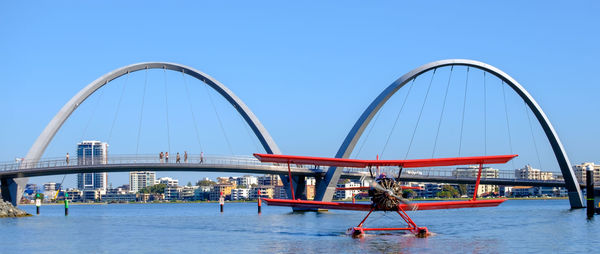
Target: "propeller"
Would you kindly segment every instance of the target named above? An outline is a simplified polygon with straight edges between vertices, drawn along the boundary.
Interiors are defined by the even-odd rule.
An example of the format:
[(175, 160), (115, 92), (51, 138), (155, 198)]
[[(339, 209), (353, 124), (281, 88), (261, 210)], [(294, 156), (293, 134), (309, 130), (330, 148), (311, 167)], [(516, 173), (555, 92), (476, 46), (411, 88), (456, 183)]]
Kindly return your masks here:
[(372, 187), (381, 191), (385, 192), (389, 195), (394, 197), (400, 201), (401, 203), (405, 204), (410, 207), (412, 207), (411, 203), (406, 199), (402, 197), (395, 194), (392, 190), (385, 188), (376, 182), (375, 181), (371, 181), (370, 184)]

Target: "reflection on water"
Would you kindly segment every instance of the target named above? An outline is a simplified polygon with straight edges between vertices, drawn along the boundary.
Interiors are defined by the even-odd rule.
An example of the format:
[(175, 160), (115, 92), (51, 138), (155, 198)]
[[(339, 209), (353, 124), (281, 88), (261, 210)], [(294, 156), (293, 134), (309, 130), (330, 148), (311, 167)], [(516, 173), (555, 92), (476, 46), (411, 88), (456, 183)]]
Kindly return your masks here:
[[(568, 200), (537, 200), (517, 201), (510, 200), (496, 208), (467, 209), (409, 212), (418, 226), (426, 226), (433, 234), (427, 238), (418, 238), (403, 232), (371, 233), (361, 238), (352, 238), (346, 234), (346, 229), (357, 225), (364, 216), (366, 212), (342, 211), (291, 213), (289, 208), (264, 206), (262, 215), (256, 214), (256, 203), (227, 203), (223, 215), (219, 211), (218, 204), (142, 204), (120, 205), (73, 205), (70, 209), (70, 215), (65, 217), (61, 206), (43, 206), (41, 216), (15, 219), (0, 219), (0, 253), (115, 253), (155, 253), (240, 252), (279, 253), (283, 252), (300, 253), (310, 252), (361, 253), (443, 253), (453, 252), (487, 253), (594, 252), (600, 244), (598, 220), (586, 220), (585, 209), (569, 210)], [(372, 215), (366, 223), (366, 227), (393, 227), (403, 225), (397, 214), (380, 212)], [(35, 212), (35, 206), (23, 206), (30, 214)]]

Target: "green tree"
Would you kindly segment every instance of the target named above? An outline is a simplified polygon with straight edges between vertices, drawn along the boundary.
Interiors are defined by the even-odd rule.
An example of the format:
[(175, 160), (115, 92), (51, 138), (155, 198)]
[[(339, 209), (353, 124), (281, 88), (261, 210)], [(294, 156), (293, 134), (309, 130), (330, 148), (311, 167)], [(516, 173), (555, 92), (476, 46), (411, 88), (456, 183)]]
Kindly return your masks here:
[(445, 198), (455, 198), (460, 196), (459, 192), (453, 186), (449, 185), (445, 185), (442, 187), (442, 191), (438, 192), (437, 195), (438, 197)]
[(197, 186), (212, 186), (216, 184), (216, 182), (209, 180), (201, 180), (196, 183)]
[(458, 185), (459, 189), (459, 193), (462, 197), (462, 195), (466, 195), (468, 194), (467, 191), (467, 185), (465, 184), (460, 184)]
[(188, 182), (186, 186), (191, 187), (192, 185), (192, 183), (188, 181)]
[(401, 195), (405, 198), (412, 198), (418, 195), (416, 193), (414, 190), (410, 189), (405, 189), (407, 190), (403, 190), (403, 195)]
[(146, 187), (145, 187), (139, 190), (138, 193), (139, 193), (148, 194), (146, 193), (157, 194), (164, 193), (165, 187), (166, 189), (166, 184), (158, 184)]

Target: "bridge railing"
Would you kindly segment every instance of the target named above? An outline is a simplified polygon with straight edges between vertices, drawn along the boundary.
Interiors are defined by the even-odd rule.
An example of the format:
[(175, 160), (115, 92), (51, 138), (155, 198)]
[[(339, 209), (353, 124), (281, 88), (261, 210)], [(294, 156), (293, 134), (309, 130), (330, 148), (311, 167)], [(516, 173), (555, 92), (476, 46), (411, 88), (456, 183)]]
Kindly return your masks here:
[[(61, 167), (76, 167), (86, 165), (119, 164), (135, 164), (144, 163), (167, 164), (200, 164), (223, 165), (254, 166), (261, 166), (288, 167), (286, 165), (267, 163), (263, 163), (251, 156), (230, 156), (210, 155), (188, 154), (187, 160), (182, 153), (178, 162), (176, 155), (170, 155), (168, 160), (165, 156), (161, 160), (158, 155), (146, 155), (110, 155), (105, 159), (95, 159), (76, 157), (70, 157), (67, 161), (66, 157), (58, 158), (46, 158), (35, 162), (33, 161), (18, 160), (17, 162), (8, 162), (0, 163), (0, 171), (22, 170), (42, 168)], [(291, 165), (292, 168), (298, 168), (311, 169), (315, 170), (314, 166), (306, 165)]]
[[(58, 158), (48, 158), (35, 162), (24, 161), (0, 163), (0, 171), (24, 170), (31, 169), (58, 167), (76, 167), (84, 165), (115, 164), (137, 164), (141, 163), (170, 164), (177, 164), (176, 155), (170, 155), (168, 161), (165, 156), (161, 161), (158, 155), (145, 155), (110, 155), (104, 160), (85, 160), (84, 158), (70, 157), (68, 163), (66, 157)], [(287, 164), (267, 163), (263, 163), (251, 156), (231, 156), (188, 154), (187, 161), (182, 153), (180, 157), (179, 163), (184, 164), (232, 165), (243, 166), (269, 166), (283, 168), (287, 168)], [(470, 169), (457, 172), (456, 168), (439, 168), (428, 168), (404, 169), (402, 173), (403, 176), (411, 175), (415, 176), (432, 177), (458, 178), (476, 178), (477, 170)], [(506, 170), (484, 170), (482, 174), (482, 179), (489, 178), (515, 179), (514, 171)], [(301, 168), (310, 170), (314, 172), (325, 172), (329, 167), (316, 167), (313, 165), (301, 165), (291, 164), (292, 169), (296, 169)], [(398, 167), (381, 167), (379, 170), (389, 176), (397, 176), (398, 172)], [(343, 172), (348, 173), (356, 173), (368, 176), (368, 170), (364, 169), (348, 168), (342, 168)], [(562, 180), (560, 174), (556, 174), (558, 180)]]

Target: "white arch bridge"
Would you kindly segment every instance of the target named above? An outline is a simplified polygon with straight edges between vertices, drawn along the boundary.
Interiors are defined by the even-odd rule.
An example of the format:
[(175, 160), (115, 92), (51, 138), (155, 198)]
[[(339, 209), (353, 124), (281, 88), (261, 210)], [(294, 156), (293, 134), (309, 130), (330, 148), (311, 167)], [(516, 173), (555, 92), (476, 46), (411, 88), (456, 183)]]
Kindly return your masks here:
[[(174, 63), (158, 62), (149, 62), (126, 66), (113, 71), (97, 79), (78, 92), (70, 101), (66, 103), (46, 127), (32, 146), (23, 162), (0, 165), (0, 180), (2, 191), (2, 198), (16, 205), (21, 196), (28, 177), (37, 176), (95, 172), (122, 172), (140, 170), (173, 171), (201, 171), (276, 174), (281, 177), (289, 196), (291, 192), (287, 172), (287, 166), (260, 163), (252, 158), (224, 157), (207, 158), (203, 163), (195, 162), (191, 159), (188, 163), (157, 163), (157, 156), (111, 156), (105, 163), (94, 165), (67, 165), (63, 159), (53, 160), (41, 160), (44, 151), (59, 129), (68, 118), (90, 95), (114, 79), (132, 72), (150, 69), (162, 69), (180, 72), (191, 76), (203, 82), (223, 96), (243, 118), (250, 127), (267, 153), (280, 154), (280, 150), (266, 129), (248, 107), (230, 90), (221, 83), (204, 73), (190, 67)], [(483, 184), (548, 186), (567, 187), (571, 208), (584, 208), (583, 197), (566, 153), (550, 121), (534, 99), (517, 81), (497, 68), (478, 61), (457, 59), (432, 62), (419, 67), (402, 76), (385, 89), (365, 110), (348, 134), (336, 154), (336, 158), (348, 158), (368, 124), (385, 103), (401, 88), (409, 82), (424, 73), (445, 66), (466, 66), (480, 69), (497, 77), (514, 90), (532, 111), (545, 133), (560, 167), (564, 181), (541, 181), (506, 178), (482, 179)], [(327, 201), (332, 199), (339, 178), (362, 178), (364, 173), (332, 167), (326, 170), (318, 168), (296, 166), (291, 168), (293, 185), (296, 193), (304, 193), (306, 177), (315, 177), (317, 186), (315, 200)], [(473, 178), (457, 178), (439, 173), (432, 175), (409, 176), (404, 175), (400, 178), (407, 181), (462, 183), (473, 183)]]

